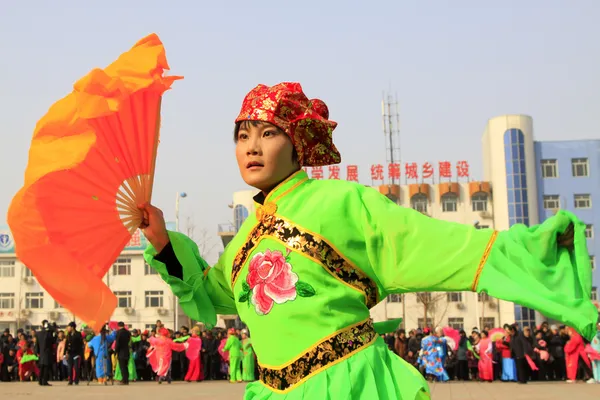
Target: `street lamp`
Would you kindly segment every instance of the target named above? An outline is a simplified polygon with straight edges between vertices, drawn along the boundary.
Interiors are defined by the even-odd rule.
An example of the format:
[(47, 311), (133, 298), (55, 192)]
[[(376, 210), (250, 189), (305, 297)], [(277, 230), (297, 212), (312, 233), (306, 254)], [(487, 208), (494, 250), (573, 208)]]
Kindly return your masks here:
[[(175, 214), (175, 231), (179, 233), (179, 210), (180, 198), (187, 198), (187, 193), (183, 192), (178, 192), (176, 197)], [(174, 295), (174, 331), (177, 331), (178, 327), (178, 314), (179, 302), (178, 297)]]

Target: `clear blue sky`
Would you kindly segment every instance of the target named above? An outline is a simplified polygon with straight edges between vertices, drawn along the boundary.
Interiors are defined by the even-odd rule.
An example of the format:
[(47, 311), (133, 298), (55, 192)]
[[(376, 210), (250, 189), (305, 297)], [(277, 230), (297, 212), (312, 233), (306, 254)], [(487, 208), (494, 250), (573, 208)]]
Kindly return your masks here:
[[(173, 74), (185, 75), (185, 80), (177, 82), (163, 101), (163, 127), (155, 189), (155, 204), (164, 209), (168, 219), (173, 218), (176, 191), (186, 191), (190, 196), (182, 202), (182, 217), (191, 216), (198, 229), (205, 228), (216, 238), (217, 224), (231, 221), (231, 192), (246, 188), (236, 169), (231, 131), (244, 94), (258, 83), (273, 84), (283, 80), (300, 81), (309, 97), (320, 97), (328, 103), (332, 119), (339, 122), (334, 138), (342, 154), (344, 164), (359, 164), (363, 181), (368, 181), (368, 165), (385, 161), (380, 112), (381, 91), (391, 88), (398, 93), (401, 106), (402, 161), (470, 160), (474, 177), (481, 177), (481, 135), (488, 118), (509, 112), (533, 115), (536, 139), (600, 138), (600, 2), (596, 0), (464, 1), (302, 1), (289, 5), (282, 1), (93, 1), (30, 1), (4, 1), (0, 9), (0, 177), (0, 210), (5, 211), (22, 182), (30, 139), (35, 124), (52, 103), (69, 92), (74, 82), (92, 68), (105, 66), (147, 33), (158, 32), (166, 47)], [(208, 260), (215, 260), (216, 250)]]

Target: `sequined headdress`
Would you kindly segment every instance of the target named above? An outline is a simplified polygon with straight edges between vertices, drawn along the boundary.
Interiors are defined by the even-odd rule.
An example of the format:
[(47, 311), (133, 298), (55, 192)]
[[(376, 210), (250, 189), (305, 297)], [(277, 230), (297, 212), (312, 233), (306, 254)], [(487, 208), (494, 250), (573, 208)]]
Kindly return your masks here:
[(283, 130), (290, 138), (298, 154), (300, 165), (305, 166), (322, 166), (340, 163), (341, 157), (332, 140), (332, 133), (338, 123), (329, 120), (329, 112), (325, 103), (318, 99), (308, 99), (304, 93), (300, 83), (284, 82), (273, 86), (259, 85), (247, 94), (243, 102), (241, 111), (235, 122), (237, 123), (244, 120), (269, 122)]

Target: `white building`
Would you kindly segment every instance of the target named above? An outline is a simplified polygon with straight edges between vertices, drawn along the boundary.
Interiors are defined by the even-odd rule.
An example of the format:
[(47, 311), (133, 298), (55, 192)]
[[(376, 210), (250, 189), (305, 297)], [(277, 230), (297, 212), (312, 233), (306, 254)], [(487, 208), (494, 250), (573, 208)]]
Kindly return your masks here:
[[(174, 327), (174, 298), (169, 287), (152, 268), (144, 262), (143, 253), (147, 243), (142, 234), (138, 231), (105, 276), (104, 281), (117, 297), (119, 305), (110, 319), (124, 322), (132, 328), (151, 329), (159, 318), (168, 327)], [(54, 300), (39, 284), (29, 269), (19, 262), (14, 252), (14, 244), (9, 229), (0, 229), (0, 329), (9, 328), (13, 333), (19, 328), (38, 328), (44, 319), (55, 322), (63, 328), (75, 317)], [(180, 309), (179, 324), (187, 324), (189, 320)], [(78, 324), (83, 321), (76, 319)]]
[[(494, 189), (494, 202), (496, 211), (493, 218), (495, 227), (499, 230), (504, 230), (517, 223), (529, 225), (539, 224), (538, 195), (534, 142), (533, 121), (531, 117), (524, 115), (504, 115), (489, 119), (482, 140), (483, 147), (484, 179), (489, 181)], [(515, 304), (513, 317), (520, 326), (536, 326), (544, 320), (543, 316), (533, 310)]]

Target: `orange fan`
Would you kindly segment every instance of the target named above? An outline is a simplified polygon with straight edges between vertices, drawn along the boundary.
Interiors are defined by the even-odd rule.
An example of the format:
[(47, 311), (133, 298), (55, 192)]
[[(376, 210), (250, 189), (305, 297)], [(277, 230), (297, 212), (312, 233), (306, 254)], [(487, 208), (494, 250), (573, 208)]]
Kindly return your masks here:
[(101, 280), (140, 225), (142, 216), (136, 206), (151, 199), (160, 124), (161, 95), (180, 77), (162, 75), (168, 66), (163, 45), (157, 35), (153, 34), (143, 39), (104, 70), (95, 69), (76, 83), (73, 92), (53, 105), (37, 125), (32, 140), (23, 188), (15, 196), (8, 211), (8, 222), (14, 238), (17, 256), (34, 274), (40, 283), (55, 300), (97, 330), (110, 317), (116, 306), (116, 297)]

